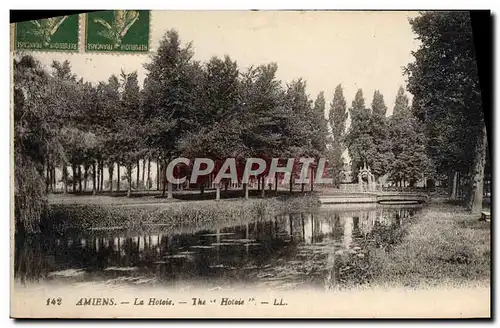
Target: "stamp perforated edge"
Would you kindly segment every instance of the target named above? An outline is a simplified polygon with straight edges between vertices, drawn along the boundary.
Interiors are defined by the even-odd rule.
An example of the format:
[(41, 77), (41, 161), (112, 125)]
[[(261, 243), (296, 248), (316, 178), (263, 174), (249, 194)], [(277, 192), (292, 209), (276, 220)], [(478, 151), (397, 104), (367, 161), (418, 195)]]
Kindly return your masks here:
[(14, 47), (15, 33), (15, 23), (11, 23), (10, 26), (10, 52), (14, 52), (15, 51)]

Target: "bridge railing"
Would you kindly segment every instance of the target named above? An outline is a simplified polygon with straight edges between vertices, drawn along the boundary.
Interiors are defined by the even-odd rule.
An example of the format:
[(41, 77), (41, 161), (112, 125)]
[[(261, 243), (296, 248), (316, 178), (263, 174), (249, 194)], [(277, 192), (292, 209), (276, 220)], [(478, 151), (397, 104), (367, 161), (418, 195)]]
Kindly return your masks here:
[(329, 185), (319, 185), (315, 186), (317, 191), (324, 191), (330, 193), (369, 193), (378, 192), (382, 191), (382, 186), (379, 184), (373, 184), (370, 189), (366, 184), (362, 187), (356, 183), (352, 183), (348, 184), (344, 183), (337, 186)]
[(421, 187), (383, 187), (381, 191), (386, 192), (397, 192), (416, 193), (427, 193), (430, 191), (426, 189)]

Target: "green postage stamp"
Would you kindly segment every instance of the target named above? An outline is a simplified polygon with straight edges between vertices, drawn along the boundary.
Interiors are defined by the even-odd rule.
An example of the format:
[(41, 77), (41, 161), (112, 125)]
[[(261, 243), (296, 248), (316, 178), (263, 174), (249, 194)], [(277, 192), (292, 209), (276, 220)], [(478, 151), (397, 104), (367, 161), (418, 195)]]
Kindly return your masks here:
[(114, 10), (110, 11), (103, 11), (86, 13), (85, 36), (85, 51), (92, 52), (128, 52), (143, 53), (149, 51), (149, 35), (150, 15), (149, 10)]
[(26, 50), (69, 51), (78, 51), (79, 31), (79, 15), (66, 15), (68, 16), (53, 17), (49, 18), (16, 23), (15, 28), (15, 33), (14, 46), (16, 50)]

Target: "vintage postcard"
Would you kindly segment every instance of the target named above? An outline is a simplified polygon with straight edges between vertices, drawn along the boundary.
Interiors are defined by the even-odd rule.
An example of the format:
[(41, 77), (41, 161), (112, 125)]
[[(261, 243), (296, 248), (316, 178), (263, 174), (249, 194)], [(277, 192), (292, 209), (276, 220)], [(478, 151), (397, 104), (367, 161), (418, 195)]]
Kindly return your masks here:
[(11, 318), (489, 318), (491, 314), (491, 162), (469, 12), (339, 11), (203, 11), (107, 10), (48, 18), (11, 24), (12, 119)]

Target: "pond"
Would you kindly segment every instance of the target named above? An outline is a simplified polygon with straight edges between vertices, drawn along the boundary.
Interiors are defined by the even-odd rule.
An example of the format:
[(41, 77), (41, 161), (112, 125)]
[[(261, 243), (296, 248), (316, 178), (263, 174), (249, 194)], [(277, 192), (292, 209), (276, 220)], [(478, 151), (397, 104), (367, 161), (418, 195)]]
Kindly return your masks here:
[(320, 288), (360, 284), (370, 281), (370, 250), (380, 248), (388, 251), (401, 238), (404, 226), (410, 222), (414, 214), (419, 210), (419, 206), (375, 206), (363, 207), (351, 205), (324, 207), (314, 213), (301, 213), (278, 216), (271, 220), (258, 220), (243, 225), (214, 227), (209, 230), (170, 233), (160, 227), (151, 227), (148, 233), (142, 233), (117, 229), (109, 230), (66, 231), (56, 236), (41, 235), (26, 237), (15, 236), (15, 277), (19, 282), (40, 281), (52, 283), (79, 283), (100, 282), (110, 285), (155, 285), (185, 289), (201, 286), (210, 289), (229, 289), (242, 286), (266, 287), (271, 289)]

